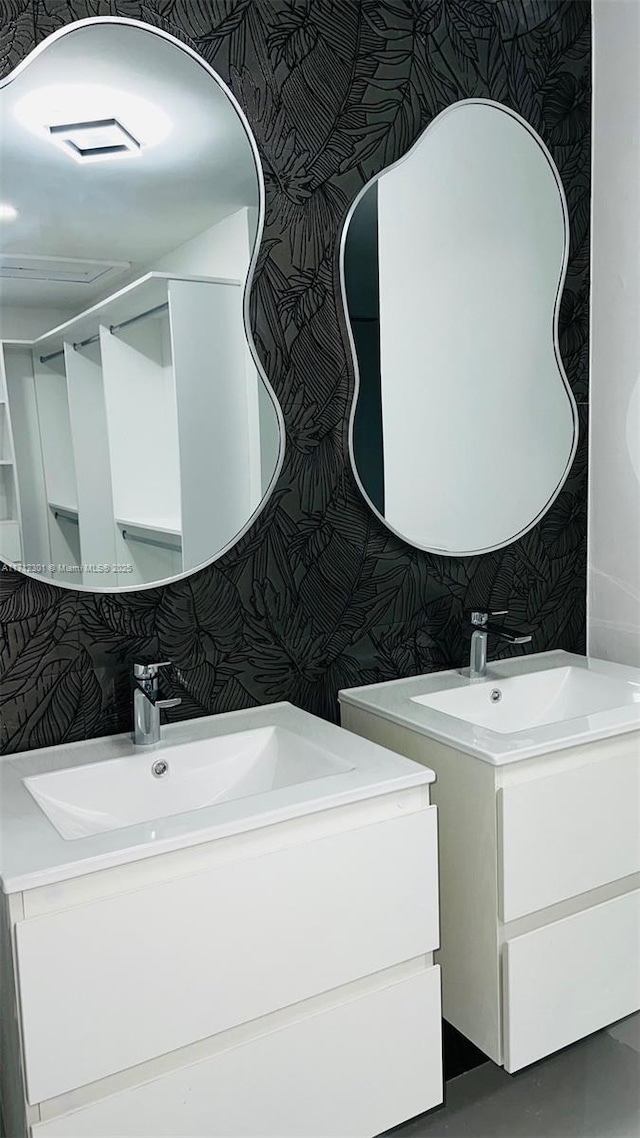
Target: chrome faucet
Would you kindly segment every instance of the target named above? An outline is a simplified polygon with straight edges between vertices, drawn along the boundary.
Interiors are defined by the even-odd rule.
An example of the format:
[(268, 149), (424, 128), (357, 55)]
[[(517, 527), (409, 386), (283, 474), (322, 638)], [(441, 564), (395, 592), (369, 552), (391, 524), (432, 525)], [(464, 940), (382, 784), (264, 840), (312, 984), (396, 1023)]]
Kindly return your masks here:
[(509, 643), (516, 644), (529, 643), (532, 639), (532, 634), (518, 634), (502, 627), (489, 623), (489, 616), (506, 616), (507, 610), (490, 613), (481, 611), (471, 611), (470, 625), (472, 632), (470, 653), (469, 674), (469, 679), (477, 679), (486, 677), (488, 635), (491, 634)]
[(133, 667), (134, 687), (134, 725), (133, 738), (134, 744), (142, 746), (151, 745), (160, 741), (160, 709), (174, 707), (181, 703), (181, 698), (159, 699), (158, 672), (161, 667), (169, 666), (170, 660), (157, 663), (145, 664), (134, 663)]

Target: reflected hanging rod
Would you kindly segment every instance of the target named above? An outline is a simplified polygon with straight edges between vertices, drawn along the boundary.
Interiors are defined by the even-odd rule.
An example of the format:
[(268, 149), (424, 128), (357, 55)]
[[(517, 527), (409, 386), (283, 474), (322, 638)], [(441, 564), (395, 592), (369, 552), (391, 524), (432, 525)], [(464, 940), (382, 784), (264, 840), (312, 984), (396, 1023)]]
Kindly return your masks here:
[(114, 334), (123, 329), (148, 317), (156, 314), (164, 310), (168, 309), (168, 302), (165, 302), (117, 324), (108, 326), (110, 333)]
[(95, 342), (99, 341), (99, 334), (94, 334), (94, 335), (83, 340), (78, 342), (73, 342), (73, 349), (77, 351), (78, 350), (86, 346)]
[(77, 517), (72, 516), (70, 512), (53, 509), (54, 518), (57, 520), (60, 518), (75, 525), (79, 525), (79, 521)]
[(131, 541), (169, 550), (175, 552), (181, 552), (181, 540), (177, 537), (177, 545), (157, 539), (132, 534), (123, 528), (122, 533), (123, 540)]
[[(168, 309), (168, 302), (165, 302), (148, 310), (119, 323), (109, 326), (109, 332), (113, 334), (135, 323)], [(72, 343), (74, 350), (78, 350), (86, 346), (99, 340), (99, 333), (81, 341)], [(60, 349), (56, 351), (40, 357), (40, 362), (43, 364), (59, 356), (64, 355), (64, 349)]]
[[(78, 342), (73, 342), (72, 346), (74, 350), (78, 350), (86, 346), (99, 340), (99, 333)], [(43, 364), (59, 356), (64, 355), (64, 348), (63, 348), (56, 351), (40, 357), (40, 362)]]
[(64, 349), (61, 349), (43, 356), (39, 357), (41, 363), (43, 364), (59, 356), (64, 355)]

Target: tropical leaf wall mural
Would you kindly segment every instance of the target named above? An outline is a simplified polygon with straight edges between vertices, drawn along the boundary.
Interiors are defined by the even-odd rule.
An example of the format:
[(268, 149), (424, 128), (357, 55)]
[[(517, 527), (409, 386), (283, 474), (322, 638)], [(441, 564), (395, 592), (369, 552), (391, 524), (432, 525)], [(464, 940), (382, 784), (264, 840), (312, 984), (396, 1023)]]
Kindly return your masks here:
[[(252, 123), (266, 182), (266, 226), (251, 298), (252, 324), (258, 352), (284, 412), (288, 446), (278, 484), (263, 513), (236, 547), (209, 568), (167, 587), (123, 595), (75, 594), (22, 576), (6, 567), (0, 574), (0, 746), (7, 753), (131, 728), (130, 667), (140, 653), (174, 661), (166, 692), (183, 697), (172, 718), (211, 714), (284, 699), (335, 720), (338, 688), (463, 664), (468, 648), (461, 622), (469, 607), (510, 608), (512, 623), (534, 627), (533, 651), (560, 648), (585, 651), (588, 378), (588, 317), (591, 27), (588, 0), (32, 0), (0, 0), (0, 65), (5, 76), (41, 41), (64, 24), (96, 15), (138, 19), (166, 30), (196, 49), (229, 85)], [(411, 549), (383, 528), (362, 500), (350, 470), (347, 429), (355, 382), (338, 282), (339, 233), (350, 205), (364, 183), (407, 151), (431, 119), (450, 103), (472, 97), (497, 99), (524, 116), (546, 141), (563, 180), (570, 210), (571, 251), (560, 316), (562, 360), (581, 413), (580, 445), (571, 473), (548, 515), (518, 542), (488, 555), (451, 560)]]

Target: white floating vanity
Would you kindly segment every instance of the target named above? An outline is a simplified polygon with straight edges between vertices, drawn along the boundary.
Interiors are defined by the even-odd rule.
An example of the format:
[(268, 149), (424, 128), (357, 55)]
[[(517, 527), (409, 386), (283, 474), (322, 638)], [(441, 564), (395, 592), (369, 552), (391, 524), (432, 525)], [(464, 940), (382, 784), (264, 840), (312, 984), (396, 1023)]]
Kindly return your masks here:
[(640, 1008), (640, 671), (558, 651), (513, 659), (488, 666), (486, 679), (471, 681), (458, 671), (436, 673), (340, 692), (342, 726), (431, 767), (438, 775), (433, 790), (440, 825), (441, 949), (436, 957), (442, 968), (444, 1018), (511, 1073)]
[(284, 703), (167, 726), (159, 746), (137, 749), (125, 735), (3, 757), (0, 763), (2, 850), (2, 1105), (7, 1138), (186, 1138), (205, 1135), (223, 1138), (352, 1138), (376, 1135), (442, 1101), (439, 967), (432, 960), (438, 941), (437, 824), (429, 793), (433, 772)]

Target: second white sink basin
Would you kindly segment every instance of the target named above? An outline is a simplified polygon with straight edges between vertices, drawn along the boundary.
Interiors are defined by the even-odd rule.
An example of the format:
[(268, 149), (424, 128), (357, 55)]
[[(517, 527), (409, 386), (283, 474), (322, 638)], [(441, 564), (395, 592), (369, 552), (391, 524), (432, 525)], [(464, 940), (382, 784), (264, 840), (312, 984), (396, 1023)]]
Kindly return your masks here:
[(629, 705), (640, 704), (640, 689), (626, 682), (573, 666), (567, 666), (505, 678), (476, 681), (470, 685), (411, 697), (412, 701), (475, 725), (503, 734), (522, 731), (546, 724), (558, 723)]
[[(67, 839), (74, 839), (187, 812), (220, 803), (236, 800), (352, 770), (353, 765), (280, 726), (269, 726), (212, 738), (184, 743), (167, 748), (141, 748), (132, 756), (60, 770), (25, 778), (24, 785), (62, 836)], [(155, 772), (158, 762), (167, 768), (159, 777)]]
[(469, 679), (468, 670), (447, 670), (346, 690), (339, 693), (340, 702), (376, 715), (495, 765), (499, 765), (640, 730), (640, 669), (556, 650), (545, 653), (530, 654), (490, 663), (483, 680)]

